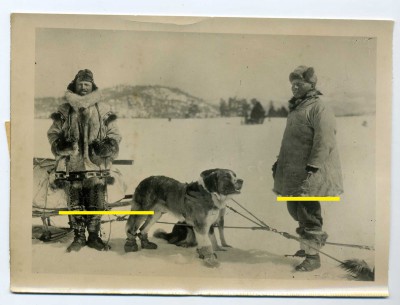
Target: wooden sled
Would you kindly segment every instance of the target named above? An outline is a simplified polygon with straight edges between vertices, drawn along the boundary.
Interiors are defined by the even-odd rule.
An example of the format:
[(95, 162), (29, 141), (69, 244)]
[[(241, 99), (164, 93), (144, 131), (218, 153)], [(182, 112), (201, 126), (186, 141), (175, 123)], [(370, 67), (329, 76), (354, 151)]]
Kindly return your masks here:
[[(53, 226), (51, 223), (51, 217), (60, 216), (59, 211), (67, 211), (66, 202), (66, 195), (62, 189), (52, 190), (50, 186), (51, 175), (54, 173), (55, 159), (43, 158), (33, 158), (34, 176), (34, 190), (32, 206), (32, 218), (41, 218), (42, 225), (32, 225), (32, 239), (37, 239), (46, 242), (57, 242), (73, 236), (73, 229), (69, 227), (63, 227)], [(113, 201), (107, 203), (107, 209), (110, 210), (117, 207), (130, 206), (131, 202), (132, 194), (126, 194), (126, 188), (121, 188)], [(119, 166), (133, 166), (133, 160), (114, 160), (113, 163), (114, 167), (113, 172), (121, 174), (118, 170)], [(118, 177), (121, 179), (122, 175)], [(51, 204), (47, 204), (51, 201)]]

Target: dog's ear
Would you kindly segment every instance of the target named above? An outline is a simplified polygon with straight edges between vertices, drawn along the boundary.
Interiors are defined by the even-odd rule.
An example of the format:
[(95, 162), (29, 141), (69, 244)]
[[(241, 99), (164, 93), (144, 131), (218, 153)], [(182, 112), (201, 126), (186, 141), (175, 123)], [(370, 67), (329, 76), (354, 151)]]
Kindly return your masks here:
[(201, 178), (205, 179), (203, 178), (205, 178), (211, 174), (217, 171), (219, 169), (209, 169), (204, 171), (200, 174)]
[(203, 178), (204, 184), (209, 192), (218, 192), (218, 169), (210, 169), (212, 170), (207, 170), (202, 172), (201, 175), (202, 180)]

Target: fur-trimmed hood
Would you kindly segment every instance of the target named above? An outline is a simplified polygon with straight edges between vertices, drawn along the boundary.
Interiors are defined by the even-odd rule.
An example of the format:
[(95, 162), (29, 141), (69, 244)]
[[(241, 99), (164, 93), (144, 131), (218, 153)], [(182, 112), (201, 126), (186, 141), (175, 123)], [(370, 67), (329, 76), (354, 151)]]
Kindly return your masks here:
[[(117, 157), (119, 148), (118, 143), (122, 140), (115, 121), (116, 115), (112, 112), (109, 104), (105, 103), (100, 93), (96, 90), (89, 94), (82, 96), (76, 94), (71, 91), (66, 92), (64, 98), (66, 102), (58, 107), (57, 113), (52, 114), (53, 123), (48, 132), (48, 138), (54, 154), (60, 161), (57, 169), (60, 171), (66, 171), (67, 167), (70, 172), (101, 170), (110, 167), (113, 159)], [(94, 152), (93, 144), (106, 139), (114, 139), (116, 144), (114, 148), (116, 153), (109, 157), (105, 158), (97, 156)], [(65, 161), (65, 156), (58, 154), (56, 146), (60, 139), (71, 142), (76, 142), (78, 145), (77, 153), (69, 156), (68, 167)]]
[(76, 110), (77, 110), (81, 108), (87, 108), (91, 106), (104, 100), (103, 96), (100, 92), (96, 90), (86, 95), (82, 96), (81, 96), (69, 90), (67, 90), (64, 97), (66, 101), (67, 102)]

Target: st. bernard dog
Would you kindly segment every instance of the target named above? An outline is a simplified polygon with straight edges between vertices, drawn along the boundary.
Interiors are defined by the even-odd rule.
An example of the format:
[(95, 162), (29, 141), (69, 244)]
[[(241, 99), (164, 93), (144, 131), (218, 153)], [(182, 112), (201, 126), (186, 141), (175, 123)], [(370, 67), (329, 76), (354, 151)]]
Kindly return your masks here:
[(136, 238), (140, 240), (142, 249), (156, 249), (158, 245), (148, 240), (148, 233), (150, 229), (160, 218), (165, 213), (170, 212), (193, 227), (197, 243), (197, 251), (200, 258), (204, 260), (205, 265), (216, 268), (219, 264), (214, 253), (213, 245), (215, 237), (212, 229), (210, 233), (211, 226), (218, 221), (226, 206), (226, 201), (232, 195), (240, 193), (243, 184), (243, 180), (237, 178), (235, 173), (231, 170), (225, 169), (211, 169), (202, 172), (199, 181), (186, 184), (165, 176), (151, 176), (141, 181), (135, 190), (132, 202), (131, 211), (137, 211), (150, 210), (154, 211), (154, 215), (130, 215), (126, 225), (126, 229), (127, 239), (124, 248), (126, 252), (134, 252), (139, 250)]

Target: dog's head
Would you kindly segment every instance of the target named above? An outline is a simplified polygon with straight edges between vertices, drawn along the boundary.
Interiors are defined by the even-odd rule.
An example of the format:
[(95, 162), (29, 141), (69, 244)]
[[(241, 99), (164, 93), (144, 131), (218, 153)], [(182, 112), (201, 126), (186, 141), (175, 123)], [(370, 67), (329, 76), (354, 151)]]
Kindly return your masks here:
[(201, 173), (201, 177), (207, 190), (212, 193), (217, 193), (223, 195), (239, 194), (241, 190), (243, 183), (243, 179), (238, 179), (236, 175), (232, 170), (224, 169), (209, 169), (211, 170), (206, 170)]

